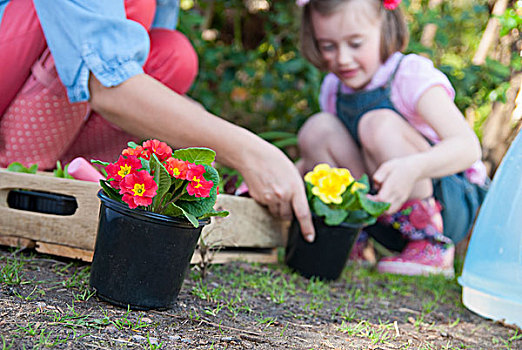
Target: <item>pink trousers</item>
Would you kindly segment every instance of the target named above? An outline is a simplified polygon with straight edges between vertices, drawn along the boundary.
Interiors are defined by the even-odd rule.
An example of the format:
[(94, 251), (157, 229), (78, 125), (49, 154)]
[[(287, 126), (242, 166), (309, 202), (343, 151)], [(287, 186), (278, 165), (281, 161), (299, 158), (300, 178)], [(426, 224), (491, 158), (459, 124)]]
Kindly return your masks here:
[[(52, 56), (47, 47), (43, 33), (31, 0), (15, 0), (8, 3), (0, 28), (0, 144), (0, 167), (5, 167), (10, 163), (16, 161), (26, 165), (37, 163), (40, 170), (54, 169), (57, 159), (65, 163), (79, 156), (114, 162), (128, 141), (137, 141), (136, 137), (125, 132), (90, 110), (88, 102), (70, 104), (67, 98), (65, 89), (58, 77)], [(182, 95), (187, 92), (194, 80), (198, 70), (198, 58), (188, 39), (178, 31), (150, 28), (155, 12), (155, 0), (125, 0), (127, 17), (140, 23), (148, 29), (151, 43), (150, 52), (143, 71)]]

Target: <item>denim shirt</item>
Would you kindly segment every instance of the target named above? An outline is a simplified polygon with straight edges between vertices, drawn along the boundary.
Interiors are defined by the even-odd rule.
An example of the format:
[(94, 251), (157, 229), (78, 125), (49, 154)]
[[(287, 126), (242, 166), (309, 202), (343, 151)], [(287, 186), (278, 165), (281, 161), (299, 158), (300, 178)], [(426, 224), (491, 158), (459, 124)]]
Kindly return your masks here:
[[(118, 85), (130, 78), (143, 72), (142, 68), (148, 56), (150, 45), (148, 34), (143, 26), (126, 18), (123, 0), (34, 0), (34, 5), (39, 19), (49, 48), (55, 61), (57, 71), (67, 90), (69, 101), (74, 102), (88, 101), (90, 97), (88, 86), (89, 72), (93, 73), (102, 85), (109, 87)], [(179, 9), (179, 0), (157, 0), (157, 8), (152, 27), (175, 29), (177, 24)], [(0, 0), (0, 19), (2, 18), (6, 7), (10, 0)]]

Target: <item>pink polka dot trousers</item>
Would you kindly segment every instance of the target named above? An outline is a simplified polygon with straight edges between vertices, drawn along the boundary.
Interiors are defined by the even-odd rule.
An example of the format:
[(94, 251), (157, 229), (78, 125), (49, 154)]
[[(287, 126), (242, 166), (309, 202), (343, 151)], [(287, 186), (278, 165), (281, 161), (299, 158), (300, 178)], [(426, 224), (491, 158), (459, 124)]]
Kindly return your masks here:
[[(48, 48), (31, 0), (19, 0), (8, 3), (0, 28), (0, 76), (3, 80), (0, 84), (0, 167), (5, 167), (12, 162), (17, 161), (27, 166), (36, 162), (41, 170), (54, 169), (57, 159), (65, 164), (79, 155), (87, 159), (97, 159), (114, 162), (128, 141), (138, 141), (137, 137), (127, 133), (105, 120), (102, 116), (91, 110), (88, 102), (72, 103), (68, 101), (65, 88), (62, 84), (56, 71), (53, 58)], [(148, 28), (151, 42), (150, 54), (144, 66), (144, 71), (178, 93), (185, 94), (195, 79), (198, 67), (197, 55), (187, 38), (179, 32), (165, 29), (150, 29), (155, 2), (150, 0), (126, 0), (127, 18), (137, 21)]]

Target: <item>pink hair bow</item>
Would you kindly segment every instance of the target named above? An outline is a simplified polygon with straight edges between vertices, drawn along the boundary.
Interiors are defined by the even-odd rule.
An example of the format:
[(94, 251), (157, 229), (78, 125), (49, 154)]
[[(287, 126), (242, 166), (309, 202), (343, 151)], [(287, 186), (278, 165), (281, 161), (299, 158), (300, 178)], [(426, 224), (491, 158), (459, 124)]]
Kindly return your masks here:
[(309, 3), (310, 0), (296, 0), (296, 2), (297, 6), (302, 7)]
[(384, 8), (388, 10), (393, 10), (397, 8), (401, 2), (401, 0), (385, 0), (383, 1), (384, 5)]

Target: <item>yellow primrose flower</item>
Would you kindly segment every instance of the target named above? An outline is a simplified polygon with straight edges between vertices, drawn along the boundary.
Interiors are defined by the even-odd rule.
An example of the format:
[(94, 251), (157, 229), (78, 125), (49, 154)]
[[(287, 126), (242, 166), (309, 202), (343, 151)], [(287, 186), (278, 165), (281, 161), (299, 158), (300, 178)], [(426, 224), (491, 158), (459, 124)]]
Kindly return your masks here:
[(334, 172), (330, 172), (329, 174), (321, 179), (318, 185), (312, 188), (312, 193), (320, 198), (324, 203), (329, 204), (329, 203), (340, 204), (342, 201), (342, 195), (345, 191), (347, 187), (344, 181), (345, 179)]
[(351, 184), (351, 183), (355, 181), (348, 169), (342, 168), (332, 168), (331, 170), (333, 174), (338, 177), (338, 180), (347, 186)]
[(325, 163), (321, 163), (321, 164), (316, 165), (313, 170), (307, 173), (304, 178), (305, 181), (315, 186), (319, 185), (319, 181), (330, 173), (331, 169), (329, 165)]

